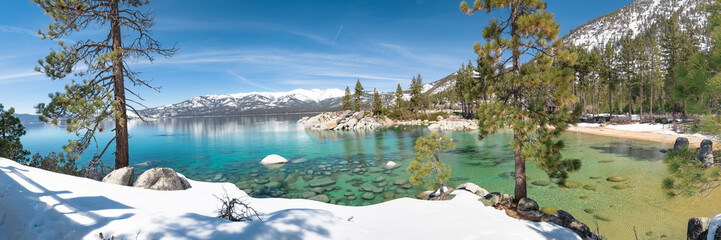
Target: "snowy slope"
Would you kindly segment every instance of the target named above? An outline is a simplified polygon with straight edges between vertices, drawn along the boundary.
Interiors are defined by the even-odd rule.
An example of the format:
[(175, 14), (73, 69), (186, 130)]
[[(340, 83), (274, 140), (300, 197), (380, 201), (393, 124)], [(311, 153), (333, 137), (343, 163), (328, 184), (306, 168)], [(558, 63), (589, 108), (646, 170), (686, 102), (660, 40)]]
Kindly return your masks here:
[(707, 22), (707, 14), (703, 9), (704, 3), (709, 0), (637, 0), (620, 9), (592, 20), (587, 23), (572, 30), (564, 39), (570, 40), (574, 45), (585, 46), (589, 49), (603, 46), (609, 41), (614, 41), (629, 33), (635, 36), (642, 33), (645, 27), (651, 26), (663, 20), (667, 19), (675, 12), (679, 11), (680, 23), (683, 25), (692, 25), (696, 27), (703, 27)]
[[(232, 184), (189, 181), (192, 188), (182, 191), (158, 191), (108, 184), (88, 179), (59, 174), (25, 166), (0, 157), (0, 239), (97, 239), (99, 233), (119, 239), (581, 239), (570, 230), (551, 223), (539, 223), (517, 220), (506, 216), (504, 212), (477, 202), (478, 197), (463, 190), (455, 191), (456, 197), (448, 201), (426, 201), (404, 198), (369, 206), (357, 207), (340, 206), (300, 199), (252, 199)], [(231, 222), (214, 217), (220, 202), (212, 195), (223, 196), (225, 191), (230, 196), (243, 198), (260, 213), (263, 221), (245, 222)]]
[(344, 91), (339, 89), (328, 89), (324, 90), (316, 89), (309, 90), (301, 89), (298, 89), (287, 92), (256, 92), (218, 95), (208, 95), (196, 97), (190, 99), (176, 104), (172, 104), (140, 111), (145, 116), (156, 117), (196, 116), (219, 115), (229, 115), (262, 113), (279, 113), (320, 111), (336, 109), (340, 106), (342, 96), (344, 95)]

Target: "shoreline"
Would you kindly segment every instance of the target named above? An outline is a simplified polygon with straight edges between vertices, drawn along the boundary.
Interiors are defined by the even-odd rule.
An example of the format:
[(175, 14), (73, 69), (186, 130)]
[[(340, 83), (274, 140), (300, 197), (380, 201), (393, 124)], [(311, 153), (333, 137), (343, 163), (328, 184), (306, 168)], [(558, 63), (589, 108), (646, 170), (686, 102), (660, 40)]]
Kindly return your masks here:
[[(575, 126), (571, 125), (565, 130), (568, 132), (581, 133), (602, 136), (620, 138), (644, 141), (660, 143), (664, 144), (672, 148), (676, 139), (679, 137), (686, 137), (689, 141), (689, 147), (696, 149), (705, 138), (695, 136), (679, 135), (674, 135), (645, 131), (633, 131), (623, 130), (601, 127), (597, 127)], [(720, 142), (714, 141), (714, 145), (713, 147), (714, 151), (721, 150)]]

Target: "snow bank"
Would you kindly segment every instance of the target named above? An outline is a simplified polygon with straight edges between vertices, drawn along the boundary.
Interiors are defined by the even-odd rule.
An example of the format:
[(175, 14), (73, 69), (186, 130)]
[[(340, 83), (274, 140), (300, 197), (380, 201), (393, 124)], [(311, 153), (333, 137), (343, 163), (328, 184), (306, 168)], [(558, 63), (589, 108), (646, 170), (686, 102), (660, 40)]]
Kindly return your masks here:
[[(453, 192), (458, 196), (448, 201), (426, 201), (404, 198), (369, 206), (359, 207), (339, 206), (301, 199), (258, 199), (249, 197), (231, 183), (209, 183), (189, 180), (193, 188), (181, 191), (157, 191), (103, 183), (87, 179), (59, 174), (25, 166), (0, 157), (0, 239), (96, 239), (99, 233), (119, 239), (339, 239), (581, 239), (570, 230), (551, 223), (539, 223), (517, 220), (506, 216), (504, 212), (485, 206), (477, 201), (478, 197), (463, 190)], [(254, 208), (261, 213), (263, 221), (247, 222), (232, 222), (214, 217), (220, 202), (212, 195), (223, 196), (225, 190), (230, 197), (244, 198)]]

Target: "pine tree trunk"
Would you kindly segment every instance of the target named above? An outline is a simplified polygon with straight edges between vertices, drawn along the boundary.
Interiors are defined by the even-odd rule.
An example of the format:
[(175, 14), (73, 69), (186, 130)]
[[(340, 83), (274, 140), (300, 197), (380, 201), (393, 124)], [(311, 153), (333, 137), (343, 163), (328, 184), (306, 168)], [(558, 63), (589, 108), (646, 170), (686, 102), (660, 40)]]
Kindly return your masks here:
[(631, 89), (630, 84), (627, 88), (627, 97), (628, 113), (628, 117), (629, 121), (631, 120), (632, 110), (632, 104), (631, 93)]
[(525, 163), (522, 157), (522, 143), (519, 138), (518, 134), (514, 129), (514, 139), (518, 145), (514, 150), (514, 154), (515, 174), (515, 185), (514, 198), (514, 202), (519, 202), (521, 198), (526, 198), (527, 194), (526, 182)]
[(653, 114), (654, 100), (654, 89), (652, 86), (650, 96), (650, 110), (649, 108), (651, 116), (653, 116), (654, 112)]
[[(115, 141), (116, 145), (115, 160), (115, 167), (116, 169), (128, 166), (129, 164), (129, 157), (128, 134), (125, 95), (123, 68), (122, 54), (115, 56), (112, 62), (113, 68), (114, 99), (116, 103), (114, 107), (116, 112), (120, 113), (120, 117), (115, 119), (115, 127), (116, 137)], [(113, 51), (121, 51), (122, 46), (121, 39), (122, 38), (120, 24), (118, 4), (119, 0), (111, 0), (109, 4), (110, 6), (111, 26), (112, 45)]]
[(608, 95), (609, 111), (609, 117), (612, 116), (613, 112), (613, 106), (612, 97), (613, 95), (611, 85), (609, 85), (608, 92), (609, 90)]

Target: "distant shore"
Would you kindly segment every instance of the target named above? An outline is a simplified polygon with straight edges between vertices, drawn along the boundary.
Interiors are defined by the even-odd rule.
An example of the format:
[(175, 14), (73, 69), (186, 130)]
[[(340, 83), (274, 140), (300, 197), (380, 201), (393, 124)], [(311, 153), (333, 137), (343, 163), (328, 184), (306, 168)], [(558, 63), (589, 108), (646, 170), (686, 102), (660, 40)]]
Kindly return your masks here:
[[(615, 129), (606, 127), (584, 126), (569, 126), (567, 129), (568, 132), (572, 132), (597, 135), (602, 136), (621, 138), (661, 143), (671, 148), (678, 137), (686, 137), (689, 141), (690, 147), (696, 148), (700, 146), (701, 141), (708, 138), (698, 136), (684, 135), (675, 135), (649, 131), (634, 131)], [(718, 141), (714, 141), (714, 150), (721, 150), (721, 146)]]

